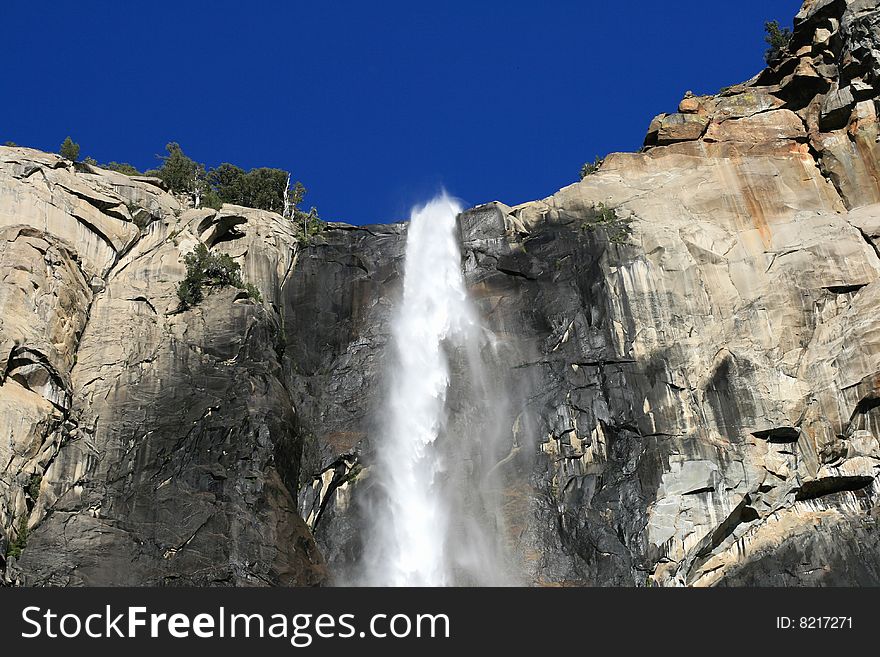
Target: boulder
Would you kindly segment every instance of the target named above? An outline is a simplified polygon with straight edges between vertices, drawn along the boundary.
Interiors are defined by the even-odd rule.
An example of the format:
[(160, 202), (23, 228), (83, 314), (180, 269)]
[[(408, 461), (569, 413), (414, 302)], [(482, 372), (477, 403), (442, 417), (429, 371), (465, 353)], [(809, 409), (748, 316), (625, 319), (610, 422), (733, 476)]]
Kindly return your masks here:
[(781, 109), (759, 113), (748, 117), (728, 120), (710, 125), (704, 137), (705, 141), (722, 142), (738, 142), (760, 144), (765, 144), (780, 140), (791, 140), (806, 141), (807, 137), (803, 123), (797, 115), (789, 110)]
[(661, 115), (653, 120), (649, 128), (646, 140), (646, 144), (664, 145), (682, 141), (696, 140), (700, 138), (708, 125), (710, 119), (696, 114), (675, 113), (677, 114)]

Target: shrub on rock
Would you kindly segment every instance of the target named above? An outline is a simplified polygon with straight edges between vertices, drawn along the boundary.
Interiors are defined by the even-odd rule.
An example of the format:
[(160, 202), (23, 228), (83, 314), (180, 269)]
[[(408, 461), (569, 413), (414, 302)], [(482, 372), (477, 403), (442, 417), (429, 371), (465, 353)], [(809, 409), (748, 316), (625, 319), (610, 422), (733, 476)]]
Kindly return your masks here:
[(203, 287), (221, 287), (230, 286), (246, 290), (249, 297), (258, 301), (262, 300), (258, 289), (251, 284), (245, 284), (241, 278), (240, 267), (228, 254), (212, 254), (204, 244), (199, 244), (192, 252), (186, 255), (184, 259), (187, 269), (186, 277), (178, 286), (177, 294), (184, 307), (192, 307), (204, 298)]

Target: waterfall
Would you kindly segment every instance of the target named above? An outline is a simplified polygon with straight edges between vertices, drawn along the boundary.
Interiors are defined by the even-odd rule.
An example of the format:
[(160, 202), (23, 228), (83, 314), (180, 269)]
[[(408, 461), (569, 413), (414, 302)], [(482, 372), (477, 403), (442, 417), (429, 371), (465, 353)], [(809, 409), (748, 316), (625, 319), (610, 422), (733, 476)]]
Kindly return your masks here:
[(480, 327), (469, 299), (463, 277), (456, 219), (462, 208), (445, 194), (412, 212), (407, 237), (403, 297), (394, 316), (387, 399), (377, 426), (382, 428), (373, 439), (375, 452), (374, 475), (381, 493), (368, 515), (366, 555), (366, 583), (385, 586), (437, 586), (508, 583), (500, 572), (500, 521), (488, 471), (499, 460), (485, 451), (497, 432), (484, 425), (503, 404), (491, 396), (480, 353), (491, 341)]

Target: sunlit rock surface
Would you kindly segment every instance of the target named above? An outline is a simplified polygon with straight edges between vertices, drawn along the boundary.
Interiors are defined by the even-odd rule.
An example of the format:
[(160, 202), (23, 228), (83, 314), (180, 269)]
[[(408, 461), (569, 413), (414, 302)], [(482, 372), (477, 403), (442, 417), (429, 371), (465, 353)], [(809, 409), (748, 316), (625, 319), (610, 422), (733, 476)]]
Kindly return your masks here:
[[(295, 431), (293, 403), (282, 381), (280, 296), (293, 268), (295, 238), (289, 224), (268, 213), (226, 205), (223, 211), (183, 209), (177, 200), (157, 187), (115, 173), (70, 165), (56, 157), (26, 149), (2, 148), (0, 216), (3, 222), (0, 342), (3, 346), (0, 430), (0, 537), (5, 547), (18, 537), (24, 517), (29, 530), (23, 555), (6, 571), (6, 581), (37, 585), (177, 584), (214, 585), (312, 584), (324, 581), (323, 561), (296, 509), (294, 494), (299, 473), (300, 440)], [(222, 289), (191, 310), (180, 310), (175, 288), (186, 271), (181, 259), (199, 240), (239, 258), (246, 278), (262, 289), (263, 303), (253, 302), (240, 290)]]
[[(496, 201), (467, 211), (459, 218), (465, 280), (493, 346), (483, 354), (493, 385), (505, 393), (492, 423), (506, 442), (496, 465), (505, 520), (496, 527), (523, 582), (541, 585), (787, 585), (880, 584), (877, 498), (880, 461), (880, 126), (877, 119), (880, 12), (869, 0), (814, 0), (800, 9), (789, 49), (771, 68), (714, 96), (685, 95), (677, 109), (652, 120), (641, 153), (609, 155), (597, 172), (545, 199), (511, 207)], [(144, 179), (77, 165), (36, 150), (0, 147), (0, 554), (18, 539), (23, 517), (30, 531), (21, 557), (0, 561), (6, 583), (73, 585), (112, 584), (296, 585), (355, 581), (362, 554), (383, 396), (391, 316), (401, 294), (406, 227), (332, 224), (307, 247), (297, 244), (295, 227), (278, 215), (240, 207), (196, 210)], [(181, 258), (199, 242), (232, 255), (263, 296), (259, 302), (232, 288), (215, 291), (194, 309), (181, 310), (174, 290), (186, 271)], [(473, 403), (461, 389), (448, 397), (452, 415)]]

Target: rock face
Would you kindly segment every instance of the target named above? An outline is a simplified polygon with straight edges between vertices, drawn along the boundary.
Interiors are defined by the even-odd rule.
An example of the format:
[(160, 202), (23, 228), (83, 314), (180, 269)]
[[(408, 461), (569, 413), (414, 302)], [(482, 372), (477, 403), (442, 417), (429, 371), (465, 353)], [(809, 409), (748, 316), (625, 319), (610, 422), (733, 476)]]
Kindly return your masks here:
[(299, 493), (299, 508), (330, 566), (334, 581), (355, 582), (362, 547), (363, 529), (369, 520), (363, 516), (361, 506), (353, 501), (351, 493), (368, 476), (362, 462), (370, 460), (368, 435), (374, 433), (385, 390), (383, 362), (390, 335), (390, 322), (395, 301), (402, 291), (405, 239), (405, 226), (394, 224), (359, 228), (339, 226), (325, 231), (320, 241), (303, 251), (297, 262), (295, 280), (287, 289), (284, 301), (286, 342), (285, 364), (304, 446)]
[[(505, 348), (493, 375), (508, 381), (510, 458), (504, 459), (509, 541), (528, 582), (629, 585), (862, 584), (880, 582), (875, 503), (880, 466), (878, 385), (880, 378), (880, 334), (875, 311), (880, 291), (875, 83), (879, 12), (871, 2), (808, 2), (797, 17), (789, 53), (754, 79), (711, 97), (686, 96), (675, 113), (652, 121), (643, 153), (609, 155), (598, 172), (546, 199), (511, 208), (498, 202), (467, 211), (460, 219), (468, 284), (486, 325)], [(303, 506), (312, 524), (334, 572), (350, 570), (358, 562), (360, 498), (369, 496), (370, 421), (336, 416), (332, 437), (324, 435), (320, 418), (308, 424), (325, 456)], [(388, 330), (376, 325), (388, 314), (373, 314), (369, 329), (377, 338), (367, 345), (355, 338), (333, 351), (343, 371), (357, 352), (360, 363), (380, 361)], [(369, 365), (361, 389), (336, 391), (334, 401), (362, 400), (380, 384), (382, 374)], [(351, 307), (339, 291), (340, 322), (358, 325), (364, 306)], [(388, 294), (371, 286), (363, 304), (373, 309)], [(359, 289), (365, 288), (366, 269), (358, 273)], [(340, 444), (339, 434), (357, 441)]]
[[(6, 581), (35, 585), (133, 585), (314, 584), (324, 580), (323, 561), (295, 507), (301, 445), (295, 430), (294, 409), (284, 384), (279, 352), (284, 348), (279, 304), (297, 252), (291, 227), (268, 213), (225, 205), (224, 211), (183, 210), (177, 200), (153, 185), (106, 171), (75, 168), (60, 158), (25, 149), (2, 149), (0, 221), (3, 225), (0, 343), (4, 351), (0, 456), (5, 466), (0, 482), (0, 541), (5, 549), (27, 529), (26, 547), (14, 565), (6, 564)], [(185, 271), (181, 258), (200, 240), (241, 260), (246, 278), (263, 290), (264, 303), (252, 302), (241, 290), (220, 290), (194, 309), (181, 311), (175, 290)]]
[[(877, 501), (880, 454), (880, 133), (877, 118), (880, 10), (867, 0), (807, 0), (797, 17), (791, 46), (770, 69), (715, 96), (686, 95), (675, 112), (652, 120), (642, 152), (609, 155), (597, 172), (543, 200), (510, 207), (495, 201), (460, 216), (464, 272), (484, 326), (496, 339), (488, 374), (505, 392), (498, 422), (507, 442), (497, 466), (503, 484), (504, 542), (525, 583), (595, 585), (799, 585), (880, 584)], [(0, 555), (27, 539), (23, 552), (0, 563), (6, 582), (32, 584), (313, 584), (356, 580), (362, 550), (392, 311), (401, 292), (406, 226), (330, 226), (310, 246), (301, 248), (289, 223), (270, 213), (225, 205), (221, 211), (188, 209), (152, 181), (89, 168), (29, 149), (0, 148), (0, 350)], [(232, 288), (215, 291), (194, 309), (180, 310), (174, 289), (185, 273), (181, 258), (199, 242), (234, 256), (263, 296), (259, 302)]]

